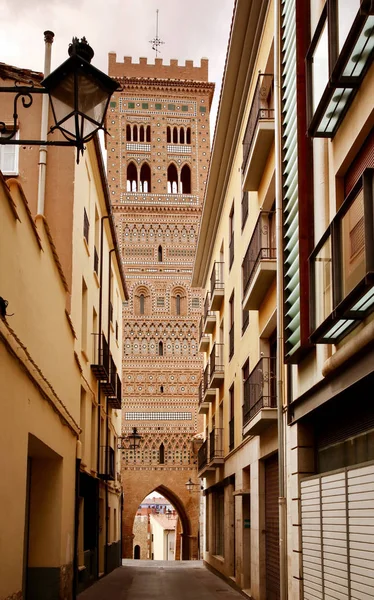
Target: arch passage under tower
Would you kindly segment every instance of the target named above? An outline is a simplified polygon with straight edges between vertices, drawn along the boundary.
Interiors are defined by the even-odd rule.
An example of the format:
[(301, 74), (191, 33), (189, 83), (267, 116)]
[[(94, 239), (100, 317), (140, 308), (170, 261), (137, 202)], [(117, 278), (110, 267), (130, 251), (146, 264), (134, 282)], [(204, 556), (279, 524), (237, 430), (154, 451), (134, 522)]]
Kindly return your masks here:
[(124, 506), (122, 518), (122, 558), (133, 558), (134, 554), (133, 545), (133, 524), (138, 507), (146, 496), (154, 492), (161, 494), (173, 505), (179, 517), (181, 528), (181, 560), (196, 560), (198, 556), (199, 501), (199, 494), (189, 493), (185, 485), (189, 477), (196, 480), (196, 471), (192, 470), (170, 471), (159, 470), (155, 471), (134, 471), (132, 478), (127, 470), (124, 486)]

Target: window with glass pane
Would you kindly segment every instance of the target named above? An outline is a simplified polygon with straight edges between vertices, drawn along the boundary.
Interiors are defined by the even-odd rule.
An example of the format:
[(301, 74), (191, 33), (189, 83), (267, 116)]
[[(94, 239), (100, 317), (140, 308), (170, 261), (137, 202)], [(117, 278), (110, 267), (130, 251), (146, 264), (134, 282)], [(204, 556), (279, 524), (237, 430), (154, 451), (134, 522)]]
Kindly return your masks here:
[(312, 101), (313, 113), (314, 113), (321, 99), (329, 79), (328, 47), (328, 33), (327, 22), (325, 22), (322, 29), (321, 33), (313, 54), (312, 63), (312, 87), (313, 91), (312, 96)]
[(340, 53), (348, 35), (356, 16), (360, 8), (360, 0), (337, 0), (337, 13), (338, 35), (338, 49), (339, 53)]
[(315, 327), (317, 327), (332, 313), (333, 307), (332, 282), (332, 262), (331, 239), (330, 235), (315, 256), (314, 263), (314, 275), (315, 297)]
[[(4, 175), (18, 175), (18, 167), (19, 145), (0, 145), (0, 169)], [(19, 132), (17, 132), (14, 138), (19, 140)]]
[(366, 272), (365, 249), (364, 212), (364, 203), (363, 190), (361, 190), (356, 197), (348, 210), (341, 220), (341, 246), (342, 286), (343, 298), (347, 296), (364, 277)]

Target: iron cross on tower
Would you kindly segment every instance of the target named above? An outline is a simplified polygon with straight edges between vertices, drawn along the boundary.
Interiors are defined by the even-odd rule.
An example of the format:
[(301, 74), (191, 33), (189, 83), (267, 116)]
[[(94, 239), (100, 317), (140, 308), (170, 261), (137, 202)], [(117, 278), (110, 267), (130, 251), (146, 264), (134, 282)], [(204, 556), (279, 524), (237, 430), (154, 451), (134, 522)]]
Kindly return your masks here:
[(156, 13), (156, 35), (154, 39), (148, 42), (152, 44), (152, 48), (155, 52), (157, 58), (158, 53), (160, 53), (159, 46), (165, 43), (159, 38), (158, 33), (158, 15), (159, 11), (157, 8)]

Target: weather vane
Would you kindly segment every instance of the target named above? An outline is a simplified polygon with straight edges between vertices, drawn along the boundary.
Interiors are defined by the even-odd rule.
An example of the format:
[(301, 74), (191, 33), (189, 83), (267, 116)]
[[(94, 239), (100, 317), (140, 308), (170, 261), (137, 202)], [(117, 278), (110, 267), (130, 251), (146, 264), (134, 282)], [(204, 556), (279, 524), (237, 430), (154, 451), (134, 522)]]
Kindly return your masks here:
[(155, 50), (156, 58), (159, 53), (160, 53), (159, 46), (165, 43), (159, 38), (158, 33), (158, 15), (159, 11), (157, 8), (156, 13), (156, 35), (154, 39), (148, 42), (152, 44), (152, 49)]

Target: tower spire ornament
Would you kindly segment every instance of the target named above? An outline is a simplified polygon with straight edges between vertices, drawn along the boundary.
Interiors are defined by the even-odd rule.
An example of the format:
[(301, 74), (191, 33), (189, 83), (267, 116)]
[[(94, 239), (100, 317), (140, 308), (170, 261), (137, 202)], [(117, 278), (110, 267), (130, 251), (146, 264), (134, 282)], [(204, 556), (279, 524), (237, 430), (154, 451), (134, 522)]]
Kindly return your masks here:
[(156, 12), (156, 34), (155, 38), (148, 42), (152, 44), (152, 48), (155, 52), (156, 58), (160, 52), (159, 48), (162, 44), (166, 43), (160, 39), (158, 35), (158, 17), (159, 9), (157, 9)]

